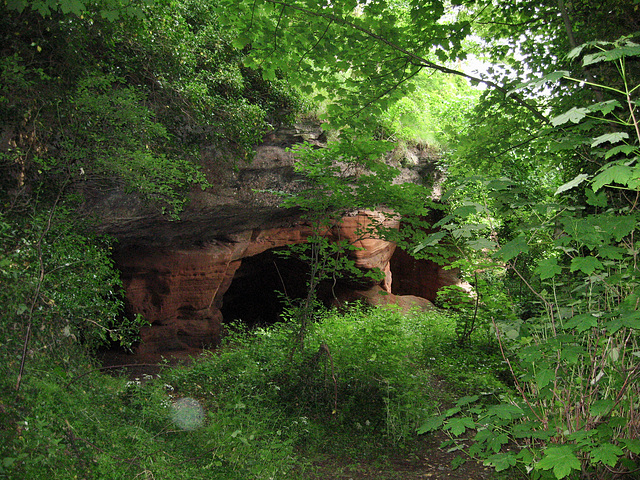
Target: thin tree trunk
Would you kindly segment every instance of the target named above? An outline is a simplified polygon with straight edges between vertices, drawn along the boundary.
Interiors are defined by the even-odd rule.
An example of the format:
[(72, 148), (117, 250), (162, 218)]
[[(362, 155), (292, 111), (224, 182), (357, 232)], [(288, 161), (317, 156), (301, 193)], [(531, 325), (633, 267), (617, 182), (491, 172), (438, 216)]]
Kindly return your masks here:
[[(558, 0), (558, 6), (565, 28), (570, 47), (573, 49), (578, 46), (578, 42), (574, 33), (572, 20), (569, 9), (564, 0)], [(598, 83), (590, 70), (581, 66), (581, 68), (590, 83), (595, 84)], [(602, 89), (595, 87), (590, 87), (594, 92), (596, 96), (596, 100), (599, 102), (604, 102), (604, 97)]]

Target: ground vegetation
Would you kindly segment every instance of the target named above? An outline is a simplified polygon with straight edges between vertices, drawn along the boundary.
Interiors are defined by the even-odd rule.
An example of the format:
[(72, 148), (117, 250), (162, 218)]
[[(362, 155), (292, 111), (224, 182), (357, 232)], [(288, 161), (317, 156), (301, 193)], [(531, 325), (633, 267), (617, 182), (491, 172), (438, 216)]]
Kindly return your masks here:
[[(534, 478), (634, 478), (640, 467), (638, 304), (639, 80), (638, 3), (629, 0), (597, 5), (586, 2), (298, 1), (284, 0), (156, 2), (132, 6), (115, 0), (8, 0), (1, 5), (0, 116), (1, 122), (0, 234), (2, 411), (0, 473), (16, 478), (67, 478), (80, 472), (86, 478), (310, 478), (338, 448), (377, 467), (371, 448), (409, 456), (424, 439), (445, 437), (443, 448), (459, 453), (446, 474), (481, 463), (497, 472)], [(333, 140), (323, 153), (303, 145), (298, 151), (300, 172), (308, 176), (311, 192), (284, 200), (303, 209), (321, 230), (351, 208), (383, 207), (403, 216), (406, 225), (398, 232), (378, 226), (362, 235), (384, 235), (415, 255), (450, 263), (474, 289), (472, 294), (451, 288), (441, 292), (440, 313), (422, 314), (364, 308), (330, 312), (315, 307), (314, 282), (350, 268), (344, 254), (350, 247), (324, 244), (318, 235), (307, 258), (316, 267), (305, 306), (289, 303), (278, 326), (249, 332), (231, 328), (226, 347), (181, 369), (164, 368), (159, 378), (116, 379), (100, 373), (90, 353), (107, 340), (131, 346), (143, 318), (123, 318), (118, 278), (109, 256), (110, 239), (94, 236), (81, 208), (86, 187), (132, 191), (156, 211), (178, 216), (189, 188), (208, 188), (199, 164), (201, 146), (213, 142), (228, 150), (235, 161), (245, 161), (268, 128), (292, 120), (308, 101), (314, 102)], [(380, 161), (399, 142), (436, 144), (447, 180), (442, 197), (435, 200), (429, 185), (399, 186), (396, 167)]]

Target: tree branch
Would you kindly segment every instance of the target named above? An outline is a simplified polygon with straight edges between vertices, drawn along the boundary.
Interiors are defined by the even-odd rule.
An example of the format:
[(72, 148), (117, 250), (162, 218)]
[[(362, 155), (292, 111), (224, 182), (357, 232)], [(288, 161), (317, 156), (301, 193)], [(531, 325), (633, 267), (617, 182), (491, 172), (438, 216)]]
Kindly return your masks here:
[[(573, 29), (573, 24), (568, 10), (564, 0), (558, 0), (558, 7), (564, 24), (567, 37), (571, 49), (577, 48), (578, 44)], [(597, 87), (591, 86), (596, 96), (598, 102), (604, 102), (604, 97), (602, 89)], [(589, 69), (582, 67), (584, 73), (591, 84), (596, 84), (596, 79), (590, 71)]]
[(397, 82), (385, 91), (373, 98), (367, 102), (359, 109), (351, 116), (356, 116), (368, 107), (374, 102), (382, 98), (399, 87), (399, 86), (419, 73), (423, 69), (419, 67), (416, 71), (407, 76), (402, 78)]
[[(328, 13), (314, 11), (304, 7), (290, 4), (283, 0), (264, 0), (270, 4), (285, 6), (310, 16), (326, 19), (358, 31), (386, 46), (405, 55), (415, 65), (462, 77), (472, 81), (484, 84), (491, 88), (499, 91), (506, 96), (510, 91), (506, 88), (492, 81), (478, 77), (434, 63), (419, 55), (410, 51), (403, 47), (370, 30), (343, 18), (338, 17), (332, 14)], [(523, 98), (516, 94), (511, 93), (508, 97), (531, 112), (537, 119), (547, 124), (550, 123), (548, 118), (544, 115), (535, 107), (526, 102)]]

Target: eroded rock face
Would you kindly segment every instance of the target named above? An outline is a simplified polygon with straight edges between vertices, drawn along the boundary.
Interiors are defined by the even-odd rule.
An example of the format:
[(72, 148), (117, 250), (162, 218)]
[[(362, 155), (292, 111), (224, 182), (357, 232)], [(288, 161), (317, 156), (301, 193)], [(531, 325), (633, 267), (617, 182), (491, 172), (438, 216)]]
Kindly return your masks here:
[[(219, 341), (223, 316), (221, 311), (225, 296), (243, 260), (283, 246), (305, 242), (312, 231), (308, 225), (301, 223), (294, 226), (244, 232), (232, 235), (225, 241), (217, 241), (198, 247), (173, 249), (169, 247), (136, 247), (132, 246), (120, 248), (113, 257), (122, 273), (129, 313), (142, 315), (152, 324), (141, 331), (142, 342), (137, 353), (175, 352), (216, 345)], [(327, 233), (328, 238), (346, 240), (361, 248), (353, 252), (353, 259), (356, 266), (364, 270), (378, 269), (386, 274), (383, 281), (371, 283), (377, 287), (390, 295), (391, 279), (389, 263), (396, 245), (379, 239), (362, 237), (360, 230), (371, 221), (372, 212), (361, 212), (356, 215), (346, 217), (342, 223)], [(273, 284), (273, 279), (262, 287), (266, 290), (273, 291), (279, 288), (288, 293), (282, 272), (276, 271), (284, 285)], [(298, 285), (289, 284), (289, 291), (306, 284), (306, 273), (298, 264)], [(265, 282), (269, 276), (262, 274)], [(254, 299), (246, 299), (249, 304)]]
[[(141, 314), (152, 324), (142, 330), (138, 354), (173, 354), (216, 345), (220, 339), (222, 322), (240, 318), (251, 322), (274, 321), (269, 317), (278, 308), (276, 292), (291, 297), (301, 296), (305, 291), (308, 272), (303, 263), (285, 262), (272, 252), (287, 245), (305, 242), (312, 231), (300, 218), (299, 212), (280, 208), (280, 197), (267, 192), (273, 190), (296, 192), (304, 187), (303, 180), (295, 174), (293, 156), (286, 148), (303, 140), (322, 145), (322, 134), (312, 129), (299, 129), (271, 134), (258, 149), (254, 162), (235, 164), (216, 151), (205, 151), (203, 158), (205, 171), (214, 187), (206, 191), (194, 190), (187, 208), (178, 222), (149, 211), (132, 196), (119, 190), (88, 197), (87, 210), (102, 219), (100, 231), (116, 237), (119, 242), (113, 258), (122, 273), (128, 314)], [(404, 307), (429, 308), (439, 286), (457, 282), (448, 272), (423, 263), (411, 263), (393, 244), (361, 233), (374, 221), (384, 221), (386, 226), (396, 228), (399, 220), (385, 217), (379, 212), (354, 212), (325, 234), (333, 240), (347, 240), (359, 248), (350, 255), (360, 270), (378, 269), (384, 273), (382, 280), (347, 282), (325, 289), (327, 303), (360, 299), (373, 304), (397, 303)], [(404, 173), (404, 181), (417, 181), (425, 168), (416, 156), (414, 169)]]
[(310, 229), (303, 225), (292, 228), (282, 228), (259, 231), (250, 231), (232, 235), (227, 241), (215, 241), (199, 247), (184, 248), (158, 247), (125, 247), (118, 250), (113, 256), (122, 274), (128, 310), (132, 314), (141, 314), (152, 324), (141, 331), (141, 343), (138, 353), (150, 353), (160, 351), (177, 351), (216, 345), (219, 341), (222, 318), (221, 310), (222, 300), (244, 258), (255, 255), (267, 250), (305, 241)]
[(399, 295), (414, 295), (428, 300), (432, 302), (436, 301), (437, 293), (442, 287), (452, 285), (458, 285), (460, 282), (458, 275), (460, 270), (456, 269), (446, 268), (432, 261), (424, 259), (416, 259), (412, 257), (403, 250), (397, 249), (390, 261), (390, 268), (394, 272), (393, 293)]

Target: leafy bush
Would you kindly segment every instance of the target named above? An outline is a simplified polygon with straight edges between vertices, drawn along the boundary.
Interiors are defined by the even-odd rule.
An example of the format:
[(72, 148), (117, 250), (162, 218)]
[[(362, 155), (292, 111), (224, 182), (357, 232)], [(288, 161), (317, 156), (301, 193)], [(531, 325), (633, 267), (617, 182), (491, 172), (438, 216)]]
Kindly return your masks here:
[[(463, 448), (459, 439), (475, 432), (473, 445), (468, 448), (469, 455), (479, 457), (499, 471), (517, 467), (537, 478), (616, 478), (637, 473), (640, 451), (638, 416), (638, 332), (640, 328), (636, 234), (639, 218), (637, 210), (639, 126), (633, 94), (638, 88), (627, 68), (627, 58), (640, 56), (640, 46), (625, 37), (613, 42), (593, 42), (577, 48), (569, 54), (571, 58), (584, 54), (583, 65), (612, 63), (621, 76), (620, 86), (594, 85), (611, 93), (614, 98), (575, 108), (550, 120), (554, 126), (582, 122), (580, 135), (555, 132), (572, 145), (587, 144), (590, 156), (606, 161), (594, 174), (582, 173), (556, 189), (557, 202), (533, 206), (542, 221), (533, 229), (522, 231), (499, 249), (495, 255), (519, 276), (538, 302), (541, 316), (527, 319), (528, 328), (507, 337), (499, 328), (501, 346), (508, 362), (518, 395), (504, 395), (501, 404), (488, 407), (477, 406), (478, 395), (464, 397), (452, 408), (426, 422), (418, 431), (425, 432), (440, 428), (450, 433), (458, 448)], [(541, 256), (529, 278), (518, 271), (518, 256), (534, 250)], [(558, 72), (533, 84), (563, 77), (572, 80), (566, 72)], [(576, 194), (576, 188), (586, 181), (590, 187)]]
[(485, 366), (483, 371), (476, 370), (477, 356), (488, 357), (482, 349), (465, 351), (452, 345), (451, 319), (435, 312), (403, 314), (400, 310), (366, 307), (356, 304), (344, 311), (328, 310), (316, 311), (314, 323), (310, 323), (303, 350), (299, 347), (297, 320), (290, 319), (267, 329), (258, 329), (250, 333), (235, 332), (230, 338), (231, 346), (190, 370), (183, 385), (194, 383), (229, 392), (228, 382), (234, 382), (233, 394), (272, 407), (294, 418), (307, 418), (310, 424), (305, 435), (316, 436), (318, 428), (350, 435), (354, 432), (388, 442), (407, 441), (412, 438), (416, 427), (443, 402), (449, 401), (440, 387), (433, 387), (434, 374), (455, 391), (479, 390), (486, 392), (505, 387), (500, 382), (490, 381), (492, 364)]
[(0, 277), (3, 287), (0, 293), (0, 300), (4, 307), (0, 315), (0, 331), (5, 340), (0, 347), (1, 368), (4, 376), (10, 378), (22, 374), (25, 359), (45, 355), (52, 360), (73, 365), (73, 357), (80, 350), (91, 351), (111, 341), (129, 348), (136, 341), (142, 318), (127, 319), (122, 317), (122, 302), (121, 283), (110, 256), (109, 240), (80, 232), (77, 225), (69, 220), (70, 213), (65, 204), (60, 204), (47, 213), (37, 213), (21, 222), (0, 218), (0, 236), (2, 247), (0, 251)]
[[(4, 414), (0, 420), (0, 473), (13, 478), (70, 478), (77, 474), (88, 477), (123, 479), (137, 477), (196, 479), (218, 478), (226, 480), (284, 478), (300, 478), (307, 461), (303, 456), (345, 448), (357, 458), (370, 454), (377, 457), (380, 446), (411, 444), (416, 427), (451, 399), (445, 392), (449, 382), (457, 382), (455, 392), (487, 391), (487, 374), (475, 370), (475, 359), (482, 356), (480, 345), (470, 356), (456, 346), (453, 321), (438, 313), (404, 315), (400, 311), (355, 305), (347, 311), (327, 310), (316, 312), (303, 348), (299, 348), (297, 323), (287, 318), (272, 327), (248, 331), (239, 325), (230, 327), (222, 349), (204, 354), (187, 366), (176, 367), (160, 364), (161, 374), (131, 379), (111, 377), (98, 373), (80, 349), (73, 358), (50, 357), (35, 351), (17, 397), (9, 376), (1, 377), (0, 404)], [(468, 371), (467, 379), (460, 376), (463, 369)]]

